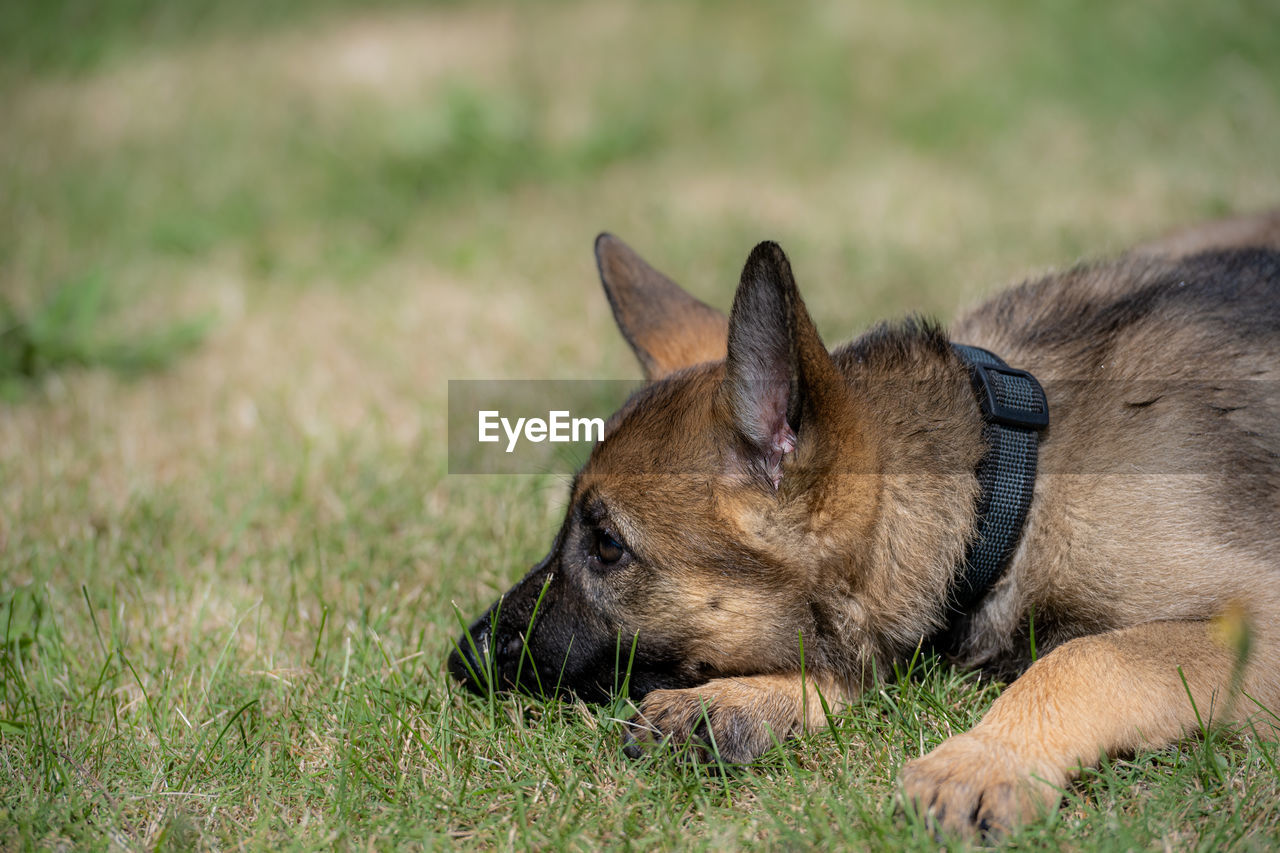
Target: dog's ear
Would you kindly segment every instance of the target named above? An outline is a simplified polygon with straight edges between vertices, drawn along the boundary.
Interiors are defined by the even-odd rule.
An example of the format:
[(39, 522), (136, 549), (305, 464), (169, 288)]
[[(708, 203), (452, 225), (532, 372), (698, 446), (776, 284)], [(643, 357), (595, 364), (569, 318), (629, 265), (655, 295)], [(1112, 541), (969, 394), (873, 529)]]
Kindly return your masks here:
[(842, 386), (838, 371), (800, 297), (787, 257), (776, 243), (764, 242), (755, 247), (746, 262), (730, 315), (725, 382), (722, 391), (735, 427), (750, 449), (750, 464), (778, 490), (782, 476), (782, 461), (800, 442), (805, 441), (832, 393), (839, 393)]
[(688, 366), (723, 359), (726, 354), (728, 320), (722, 313), (696, 299), (667, 277), (653, 268), (620, 239), (604, 232), (596, 239), (595, 252), (599, 273), (618, 327), (638, 358), (647, 380), (653, 381)]

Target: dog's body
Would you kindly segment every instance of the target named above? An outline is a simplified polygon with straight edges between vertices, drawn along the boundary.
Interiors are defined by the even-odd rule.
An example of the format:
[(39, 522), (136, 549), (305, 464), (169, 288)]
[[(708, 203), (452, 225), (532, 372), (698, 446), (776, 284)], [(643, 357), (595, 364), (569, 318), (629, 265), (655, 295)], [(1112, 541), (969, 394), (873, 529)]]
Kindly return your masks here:
[[(1280, 251), (1280, 214), (1207, 226), (1134, 251), (1110, 264), (1082, 267), (1009, 290), (954, 324), (948, 335), (925, 323), (879, 328), (829, 354), (817, 335), (779, 248), (763, 243), (749, 257), (729, 320), (693, 299), (610, 236), (596, 243), (600, 271), (618, 322), (650, 380), (610, 421), (606, 435), (574, 482), (568, 516), (549, 556), (464, 635), (450, 668), (473, 687), (484, 669), (503, 686), (560, 687), (594, 699), (608, 694), (620, 662), (641, 705), (633, 744), (664, 738), (710, 744), (728, 761), (749, 760), (785, 736), (825, 722), (823, 707), (845, 703), (925, 642), (940, 642), (962, 663), (1017, 677), (978, 725), (902, 768), (907, 797), (948, 828), (1009, 825), (1059, 797), (1062, 784), (1101, 755), (1170, 742), (1204, 719), (1247, 721), (1275, 736), (1280, 697)], [(982, 347), (1038, 377), (1047, 389), (1052, 422), (1040, 441), (1040, 472), (1017, 550), (995, 586), (965, 614), (948, 606), (977, 523), (978, 465), (987, 451), (979, 402), (952, 341)]]

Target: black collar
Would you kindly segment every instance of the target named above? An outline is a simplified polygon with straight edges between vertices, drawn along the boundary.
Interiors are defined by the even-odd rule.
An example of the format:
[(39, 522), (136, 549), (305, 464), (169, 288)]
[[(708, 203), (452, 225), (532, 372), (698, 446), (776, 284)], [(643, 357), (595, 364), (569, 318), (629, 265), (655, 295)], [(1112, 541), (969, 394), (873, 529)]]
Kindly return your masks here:
[(977, 506), (977, 528), (951, 590), (951, 605), (962, 613), (968, 612), (1001, 577), (1018, 544), (1032, 497), (1036, 473), (1039, 433), (1050, 425), (1047, 399), (1038, 381), (1028, 372), (1011, 368), (994, 354), (977, 347), (955, 344), (951, 346), (968, 367), (984, 420), (983, 437), (988, 449), (976, 472), (981, 490)]

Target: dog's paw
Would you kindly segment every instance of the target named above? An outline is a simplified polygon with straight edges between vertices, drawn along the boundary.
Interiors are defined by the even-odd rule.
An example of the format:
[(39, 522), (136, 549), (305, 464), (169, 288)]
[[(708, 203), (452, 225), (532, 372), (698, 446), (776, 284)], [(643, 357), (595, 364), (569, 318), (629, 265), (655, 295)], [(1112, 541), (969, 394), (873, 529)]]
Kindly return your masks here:
[(729, 679), (722, 679), (697, 688), (653, 691), (641, 700), (638, 713), (627, 723), (624, 752), (630, 757), (638, 758), (651, 748), (664, 744), (676, 745), (687, 744), (692, 757), (703, 762), (747, 763), (793, 735), (798, 725), (796, 713), (781, 696)]
[(968, 733), (952, 737), (928, 754), (905, 764), (899, 776), (904, 798), (933, 828), (968, 837), (976, 832), (986, 835), (997, 835), (1031, 819), (1061, 799), (1060, 780), (1047, 778), (1022, 762), (1012, 750), (993, 740)]

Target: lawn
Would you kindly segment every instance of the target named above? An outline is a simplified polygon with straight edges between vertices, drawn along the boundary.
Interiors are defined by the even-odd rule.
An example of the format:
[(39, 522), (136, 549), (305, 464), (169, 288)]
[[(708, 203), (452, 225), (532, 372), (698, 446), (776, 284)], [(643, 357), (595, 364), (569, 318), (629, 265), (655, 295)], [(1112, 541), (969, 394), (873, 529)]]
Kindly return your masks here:
[[(563, 511), (564, 476), (448, 475), (445, 432), (448, 379), (638, 377), (596, 281), (591, 246), (597, 231), (613, 230), (707, 301), (727, 308), (742, 260), (757, 239), (781, 241), (826, 340), (841, 341), (880, 318), (917, 310), (943, 319), (1018, 276), (1116, 250), (1178, 224), (1280, 202), (1280, 5), (1252, 0), (1027, 4), (1012, 0), (776, 3), (294, 3), (53, 0), (0, 8), (0, 743), (0, 848), (602, 847), (935, 849), (937, 842), (895, 803), (893, 778), (903, 762), (976, 720), (1000, 688), (928, 658), (836, 717), (834, 730), (811, 734), (750, 766), (713, 774), (660, 753), (637, 763), (621, 755), (620, 708), (461, 696), (442, 666), (457, 630), (543, 554)], [(1066, 792), (1062, 811), (1008, 839), (1020, 848), (1266, 850), (1280, 846), (1280, 753), (1244, 734), (1217, 730), (1178, 747), (1110, 762)]]

